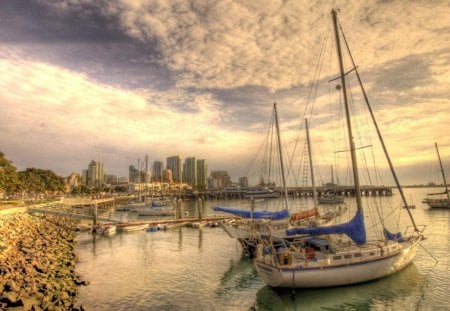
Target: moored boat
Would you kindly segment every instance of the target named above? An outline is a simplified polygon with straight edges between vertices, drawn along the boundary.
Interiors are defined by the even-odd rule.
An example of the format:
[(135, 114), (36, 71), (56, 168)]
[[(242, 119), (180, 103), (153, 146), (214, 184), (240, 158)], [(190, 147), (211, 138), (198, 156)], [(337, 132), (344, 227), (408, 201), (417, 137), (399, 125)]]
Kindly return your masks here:
[(253, 190), (248, 190), (244, 195), (244, 199), (251, 199), (270, 198), (279, 198), (280, 196), (281, 195), (277, 192), (273, 190), (269, 189), (251, 189)]
[(116, 226), (111, 224), (107, 225), (104, 225), (102, 230), (102, 234), (106, 236), (108, 236), (112, 235), (116, 233)]
[(144, 231), (148, 226), (148, 224), (125, 224), (127, 225), (120, 226), (119, 229), (123, 232), (129, 232), (140, 231)]
[(422, 202), (427, 204), (430, 208), (450, 208), (450, 195), (446, 179), (446, 175), (445, 174), (440, 156), (438, 146), (436, 142), (435, 145), (436, 151), (438, 158), (441, 172), (444, 184), (445, 190), (444, 192), (440, 193), (427, 194), (429, 195), (427, 196), (438, 195), (446, 195), (446, 197), (436, 198), (425, 198)]
[[(355, 215), (347, 222), (331, 226), (311, 228), (299, 227), (286, 230), (286, 235), (298, 237), (292, 240), (268, 238), (259, 236), (254, 263), (257, 272), (267, 285), (274, 287), (307, 288), (314, 287), (328, 287), (354, 284), (369, 281), (390, 275), (401, 270), (413, 261), (418, 246), (423, 237), (423, 230), (419, 230), (410, 212), (404, 195), (361, 82), (359, 74), (342, 31), (342, 27), (338, 26), (337, 12), (333, 9), (332, 16), (337, 48), (340, 73), (340, 85), (336, 89), (340, 90), (343, 99), (347, 132), (347, 146), (351, 156), (351, 167), (355, 189), (355, 202), (356, 208)], [(403, 233), (393, 233), (387, 229), (387, 219), (382, 218), (376, 223), (381, 225), (380, 231), (368, 233), (366, 229), (361, 190), (359, 179), (359, 169), (353, 132), (347, 87), (347, 76), (351, 71), (355, 73), (362, 90), (363, 96), (394, 179), (412, 223)], [(348, 53), (352, 67), (349, 71), (345, 71), (341, 45), (341, 36), (345, 44), (345, 49)], [(369, 229), (375, 229), (373, 225)]]

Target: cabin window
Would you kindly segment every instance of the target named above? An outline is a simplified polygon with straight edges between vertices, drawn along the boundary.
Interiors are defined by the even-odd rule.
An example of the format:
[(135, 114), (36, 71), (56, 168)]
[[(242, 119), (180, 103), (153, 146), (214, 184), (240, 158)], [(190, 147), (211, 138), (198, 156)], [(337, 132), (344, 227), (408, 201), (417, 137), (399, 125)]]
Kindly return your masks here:
[(333, 256), (333, 260), (341, 260), (342, 258), (342, 256)]
[(376, 254), (374, 252), (369, 252), (371, 253), (368, 255), (373, 256)]
[(352, 255), (348, 254), (343, 256), (345, 257), (343, 258), (346, 258), (347, 259), (352, 257)]
[(357, 253), (352, 256), (356, 257), (360, 257), (363, 255), (361, 253)]

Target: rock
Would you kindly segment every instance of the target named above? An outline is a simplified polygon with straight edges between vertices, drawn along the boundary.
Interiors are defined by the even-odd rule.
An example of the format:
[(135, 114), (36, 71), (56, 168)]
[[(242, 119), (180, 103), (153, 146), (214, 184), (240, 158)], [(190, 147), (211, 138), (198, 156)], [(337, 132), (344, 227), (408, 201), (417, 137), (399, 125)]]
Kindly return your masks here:
[(39, 305), (37, 299), (33, 296), (29, 296), (31, 297), (22, 297), (20, 298), (20, 302), (23, 306), (24, 310), (31, 310), (34, 306), (38, 306)]
[(11, 280), (9, 280), (5, 283), (4, 288), (4, 290), (8, 292), (19, 292), (20, 288), (20, 284), (19, 286), (15, 281)]
[(73, 231), (76, 225), (76, 221), (68, 220), (53, 216), (33, 216), (25, 214), (0, 217), (0, 234), (2, 238), (0, 246), (0, 310), (8, 310), (12, 308), (19, 310), (71, 310), (77, 294), (77, 285), (87, 285), (88, 281), (77, 280), (75, 269), (76, 257), (74, 253), (75, 234)]
[(18, 297), (17, 293), (13, 292), (5, 292), (1, 294), (3, 295), (1, 296), (0, 297), (0, 301), (8, 304), (9, 305), (17, 303)]

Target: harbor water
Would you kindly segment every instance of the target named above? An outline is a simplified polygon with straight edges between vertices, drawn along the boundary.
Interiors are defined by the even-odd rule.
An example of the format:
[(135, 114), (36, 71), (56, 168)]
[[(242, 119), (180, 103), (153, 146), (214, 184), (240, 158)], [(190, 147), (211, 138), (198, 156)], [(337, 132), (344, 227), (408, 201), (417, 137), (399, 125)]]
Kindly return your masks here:
[[(243, 253), (241, 245), (235, 240), (230, 238), (220, 227), (206, 227), (198, 229), (183, 227), (166, 231), (117, 233), (111, 236), (94, 236), (86, 232), (79, 233), (76, 251), (78, 256), (77, 271), (83, 278), (90, 281), (89, 285), (81, 287), (77, 302), (91, 310), (450, 310), (449, 286), (450, 282), (449, 259), (450, 249), (450, 210), (431, 210), (421, 202), (425, 195), (437, 189), (417, 188), (406, 188), (406, 197), (417, 207), (411, 211), (417, 223), (426, 225), (426, 237), (418, 251), (414, 262), (403, 270), (391, 276), (362, 284), (324, 289), (272, 289), (266, 286), (257, 274), (250, 259)], [(204, 214), (216, 214), (211, 207), (218, 204), (232, 206), (243, 203), (235, 200), (223, 201), (205, 201)], [(184, 202), (187, 213), (195, 215), (196, 204)], [(379, 198), (400, 205), (400, 195)]]

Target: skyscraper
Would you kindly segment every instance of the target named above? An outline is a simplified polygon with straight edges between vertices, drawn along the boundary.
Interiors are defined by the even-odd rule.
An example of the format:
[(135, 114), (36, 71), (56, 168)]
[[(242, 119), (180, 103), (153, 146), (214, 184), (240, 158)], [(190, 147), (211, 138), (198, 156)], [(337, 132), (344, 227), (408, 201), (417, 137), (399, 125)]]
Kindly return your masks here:
[(197, 184), (197, 175), (196, 158), (194, 157), (188, 157), (187, 159), (186, 157), (183, 167), (183, 175), (184, 179), (183, 181), (192, 186), (193, 189), (195, 189)]
[(129, 165), (129, 181), (132, 182), (137, 182), (139, 177), (139, 174), (138, 169), (136, 169), (133, 165)]
[(88, 186), (93, 187), (98, 187), (98, 188), (102, 186), (104, 182), (104, 177), (103, 162), (99, 161), (96, 161), (92, 160), (89, 165), (88, 170)]
[(207, 169), (206, 160), (204, 159), (200, 159), (196, 161), (197, 171), (197, 189), (200, 190), (206, 190), (207, 186)]
[(154, 181), (161, 182), (163, 179), (163, 162), (161, 161), (154, 161), (152, 167), (152, 181)]
[(171, 170), (172, 174), (173, 181), (178, 183), (182, 181), (182, 171), (181, 156), (177, 155), (176, 156), (172, 156), (167, 158), (166, 161), (166, 168), (170, 170)]

